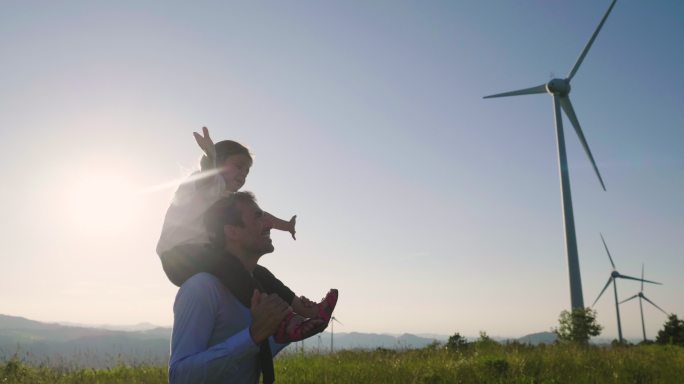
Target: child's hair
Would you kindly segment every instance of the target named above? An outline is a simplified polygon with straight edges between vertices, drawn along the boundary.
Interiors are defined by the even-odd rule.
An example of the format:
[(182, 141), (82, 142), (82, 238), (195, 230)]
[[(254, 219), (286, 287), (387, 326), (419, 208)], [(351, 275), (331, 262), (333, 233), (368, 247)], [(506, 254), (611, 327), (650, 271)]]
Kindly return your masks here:
[[(246, 155), (252, 161), (252, 156), (248, 149), (240, 143), (230, 140), (226, 140), (215, 143), (216, 160), (216, 164), (222, 164), (229, 156), (236, 155)], [(201, 171), (206, 171), (214, 168), (214, 165), (206, 155), (203, 155), (200, 161), (200, 167)]]
[(242, 213), (240, 209), (237, 205), (238, 202), (256, 202), (254, 194), (246, 191), (231, 193), (221, 198), (210, 207), (204, 214), (204, 223), (211, 243), (214, 247), (221, 249), (225, 247), (224, 225), (245, 226), (242, 217)]

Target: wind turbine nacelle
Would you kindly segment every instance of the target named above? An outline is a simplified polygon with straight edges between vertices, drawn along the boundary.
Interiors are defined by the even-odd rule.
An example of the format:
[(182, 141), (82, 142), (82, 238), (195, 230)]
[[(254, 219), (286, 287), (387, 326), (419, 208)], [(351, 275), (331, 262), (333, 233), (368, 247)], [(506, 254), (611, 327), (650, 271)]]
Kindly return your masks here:
[(569, 81), (565, 79), (553, 79), (547, 83), (546, 86), (547, 91), (552, 94), (568, 95), (571, 89)]

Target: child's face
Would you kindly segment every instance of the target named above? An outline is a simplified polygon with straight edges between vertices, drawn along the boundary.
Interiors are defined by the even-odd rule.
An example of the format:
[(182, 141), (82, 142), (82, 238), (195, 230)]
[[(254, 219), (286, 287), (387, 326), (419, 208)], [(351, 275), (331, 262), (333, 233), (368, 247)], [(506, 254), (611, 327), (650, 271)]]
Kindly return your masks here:
[(252, 163), (250, 157), (242, 154), (228, 156), (221, 167), (221, 175), (225, 182), (227, 190), (231, 192), (237, 192), (244, 184)]

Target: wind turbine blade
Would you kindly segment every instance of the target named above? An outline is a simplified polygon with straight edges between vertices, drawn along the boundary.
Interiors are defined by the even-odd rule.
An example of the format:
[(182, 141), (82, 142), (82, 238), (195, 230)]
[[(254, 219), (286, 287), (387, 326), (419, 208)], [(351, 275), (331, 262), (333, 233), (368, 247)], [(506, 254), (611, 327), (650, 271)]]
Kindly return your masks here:
[(592, 305), (592, 307), (593, 307), (602, 295), (604, 292), (608, 287), (612, 281), (612, 275), (608, 280), (606, 284)]
[(538, 86), (533, 87), (504, 93), (496, 94), (483, 97), (484, 99), (511, 96), (523, 95), (534, 94), (547, 93), (546, 84), (543, 84)]
[(605, 186), (587, 142), (585, 138), (571, 102), (568, 96), (561, 96), (560, 99), (561, 106), (571, 122), (585, 151), (591, 162), (597, 176), (604, 191), (606, 190)]
[(646, 297), (644, 296), (642, 296), (644, 299), (654, 306), (660, 310), (666, 315), (668, 315), (668, 313), (658, 306), (653, 302)]
[(662, 283), (652, 281), (629, 276), (620, 274), (619, 273), (617, 277), (627, 279), (644, 282), (660, 285), (662, 285)]
[(621, 304), (628, 301), (638, 297), (640, 295), (636, 294), (635, 295), (631, 297), (620, 302), (618, 303)]
[(613, 0), (613, 1), (605, 14), (602, 19), (597, 28), (594, 32), (589, 41), (580, 55), (577, 61), (573, 67), (567, 78), (568, 82), (572, 79), (578, 70), (581, 64), (588, 52), (597, 36), (599, 32), (613, 8), (617, 0)]
[(613, 269), (614, 271), (616, 268), (609, 251), (605, 241), (602, 235), (602, 233), (600, 233), (601, 238), (605, 249), (607, 253)]
[(332, 320), (342, 325), (344, 325), (343, 323), (339, 321), (336, 317), (331, 317), (331, 321)]
[(644, 280), (643, 282), (644, 276), (644, 265), (642, 262), (642, 271), (641, 280), (642, 278), (641, 287), (641, 292), (643, 292), (643, 286)]

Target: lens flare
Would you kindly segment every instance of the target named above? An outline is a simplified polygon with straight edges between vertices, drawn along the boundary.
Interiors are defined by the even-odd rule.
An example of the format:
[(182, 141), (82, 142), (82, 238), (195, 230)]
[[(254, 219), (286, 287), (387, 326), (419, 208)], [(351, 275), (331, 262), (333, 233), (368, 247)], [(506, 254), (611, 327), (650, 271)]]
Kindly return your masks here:
[(115, 175), (97, 174), (84, 175), (70, 184), (66, 190), (66, 215), (68, 220), (81, 234), (117, 234), (133, 222), (141, 204), (139, 196), (133, 185), (124, 178)]

